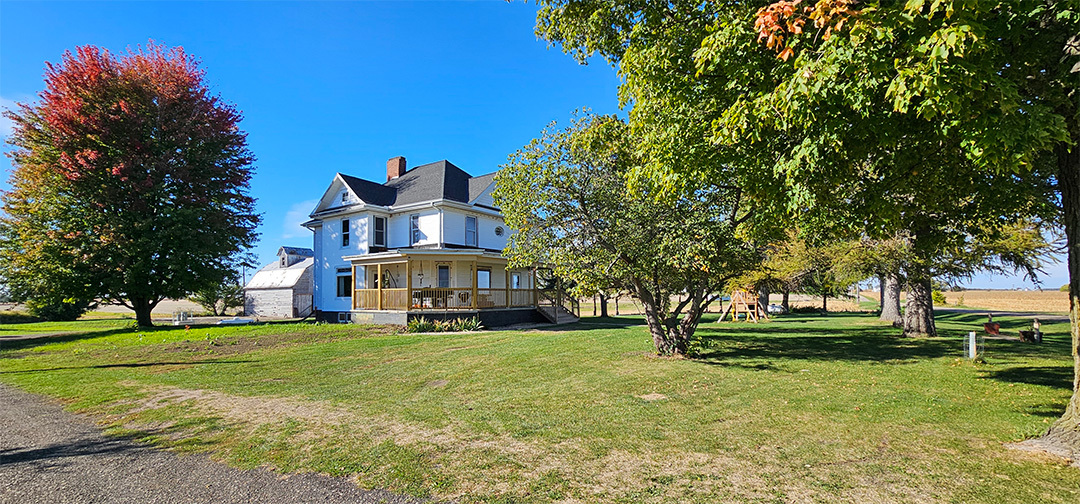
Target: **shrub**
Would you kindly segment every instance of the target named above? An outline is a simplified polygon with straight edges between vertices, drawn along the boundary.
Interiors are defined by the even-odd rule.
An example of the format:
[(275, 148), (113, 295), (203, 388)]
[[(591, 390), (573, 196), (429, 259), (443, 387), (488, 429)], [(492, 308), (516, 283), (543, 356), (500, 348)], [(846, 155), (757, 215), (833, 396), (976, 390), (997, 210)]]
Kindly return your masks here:
[(455, 331), (475, 331), (483, 329), (483, 326), (479, 318), (474, 316), (474, 317), (467, 319), (455, 319)]
[(475, 331), (483, 328), (482, 324), (478, 317), (450, 319), (429, 320), (425, 317), (420, 317), (408, 321), (405, 331), (409, 333)]
[(81, 300), (74, 298), (62, 298), (49, 296), (49, 297), (32, 298), (26, 301), (26, 306), (28, 313), (32, 316), (40, 318), (48, 321), (72, 321), (77, 319), (87, 311), (89, 310), (93, 303), (92, 301)]
[(1061, 286), (1059, 290), (1063, 292), (1068, 292), (1070, 291), (1070, 287), (1069, 284), (1065, 284)]
[(27, 323), (40, 322), (44, 319), (22, 312), (12, 311), (4, 311), (0, 313), (0, 324), (16, 324)]
[(406, 327), (406, 332), (414, 333), (429, 332), (435, 332), (435, 324), (424, 317), (420, 317), (408, 321)]
[(941, 290), (936, 289), (932, 291), (932, 299), (934, 303), (939, 305), (943, 305), (947, 303), (946, 297)]

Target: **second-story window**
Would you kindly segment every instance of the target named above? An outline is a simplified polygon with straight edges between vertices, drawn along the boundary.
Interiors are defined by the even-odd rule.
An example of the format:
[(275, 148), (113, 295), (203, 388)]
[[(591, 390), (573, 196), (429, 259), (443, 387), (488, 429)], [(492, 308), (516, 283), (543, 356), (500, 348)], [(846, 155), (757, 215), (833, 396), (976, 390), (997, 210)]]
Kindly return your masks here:
[(350, 240), (350, 222), (347, 218), (341, 221), (341, 246), (345, 247), (349, 246)]
[(477, 241), (477, 217), (468, 216), (466, 217), (465, 236), (465, 245), (474, 247), (478, 246)]
[(386, 218), (384, 217), (374, 216), (374, 222), (373, 245), (382, 247), (386, 247)]
[(419, 226), (419, 214), (411, 214), (410, 217), (410, 243), (414, 245), (420, 242), (421, 238)]

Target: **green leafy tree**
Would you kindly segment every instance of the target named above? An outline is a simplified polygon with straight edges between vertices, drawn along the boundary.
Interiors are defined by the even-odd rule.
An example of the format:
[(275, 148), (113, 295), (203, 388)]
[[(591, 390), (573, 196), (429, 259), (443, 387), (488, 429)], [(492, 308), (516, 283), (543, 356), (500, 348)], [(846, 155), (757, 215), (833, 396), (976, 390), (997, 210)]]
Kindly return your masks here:
[[(1048, 218), (1045, 207), (1059, 204), (1066, 233), (1073, 297), (1080, 291), (1080, 130), (1080, 95), (1077, 91), (1080, 21), (1077, 1), (935, 2), (867, 2), (855, 6), (846, 0), (763, 2), (668, 2), (612, 0), (547, 0), (538, 14), (537, 33), (581, 59), (598, 53), (616, 65), (625, 84), (619, 89), (624, 103), (633, 105), (629, 120), (654, 162), (643, 174), (675, 183), (688, 179), (709, 179), (714, 165), (676, 162), (681, 156), (706, 150), (737, 168), (739, 186), (757, 195), (761, 211), (796, 212), (805, 228), (852, 227), (872, 238), (887, 238), (902, 230), (911, 238), (907, 280), (917, 298), (928, 298), (934, 262), (942, 252), (962, 247), (971, 235), (1033, 216)], [(1051, 430), (1051, 437), (1080, 448), (1080, 394), (1075, 394), (1064, 416)], [(1077, 381), (1073, 390), (1080, 390), (1080, 299), (1073, 298), (1073, 340)], [(932, 317), (905, 317), (906, 331), (932, 327)], [(930, 314), (930, 303), (916, 310)]]
[(233, 280), (224, 283), (203, 288), (196, 291), (187, 299), (198, 304), (214, 316), (224, 315), (231, 309), (244, 306), (244, 293), (243, 286)]
[(151, 310), (164, 298), (182, 298), (192, 291), (219, 284), (231, 274), (242, 250), (253, 244), (259, 219), (248, 191), (254, 157), (246, 146), (246, 135), (238, 127), (240, 112), (211, 94), (196, 61), (181, 49), (153, 45), (118, 56), (92, 46), (79, 47), (75, 54), (66, 53), (59, 65), (47, 65), (44, 89), (37, 104), (22, 104), (5, 115), (13, 121), (11, 190), (2, 194), (4, 216), (0, 218), (0, 258), (5, 264), (10, 285), (29, 299), (101, 299), (118, 302), (134, 310), (139, 326), (151, 326)]
[(754, 254), (736, 236), (738, 211), (731, 193), (723, 188), (710, 187), (660, 198), (644, 189), (628, 192), (626, 175), (638, 161), (632, 148), (635, 140), (624, 123), (615, 117), (586, 115), (576, 118), (571, 126), (561, 130), (552, 125), (540, 137), (511, 156), (498, 175), (495, 196), (509, 226), (516, 230), (506, 251), (512, 266), (550, 265), (557, 276), (575, 281), (579, 293), (588, 294), (603, 289), (625, 290), (641, 301), (657, 354), (685, 355), (703, 310)]

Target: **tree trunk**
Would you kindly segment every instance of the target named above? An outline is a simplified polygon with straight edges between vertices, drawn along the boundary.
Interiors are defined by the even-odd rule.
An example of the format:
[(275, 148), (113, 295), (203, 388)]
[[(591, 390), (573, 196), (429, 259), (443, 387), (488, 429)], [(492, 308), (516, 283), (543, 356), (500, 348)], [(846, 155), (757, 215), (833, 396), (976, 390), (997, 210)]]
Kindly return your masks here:
[(878, 274), (879, 286), (879, 307), (884, 307), (885, 301), (885, 285), (886, 279), (884, 274)]
[(614, 301), (614, 306), (615, 316), (619, 316), (620, 315), (619, 308), (619, 304), (621, 296), (621, 292), (617, 292)]
[(889, 321), (895, 326), (900, 326), (902, 322), (902, 317), (900, 309), (900, 295), (902, 286), (897, 273), (890, 273), (881, 276), (881, 313), (879, 319), (883, 321)]
[(136, 316), (136, 323), (138, 327), (153, 327), (151, 313), (154, 306), (148, 299), (131, 299), (130, 301)]
[(758, 305), (761, 311), (767, 314), (768, 312), (769, 298), (771, 293), (769, 287), (758, 287)]
[(827, 294), (823, 294), (822, 303), (822, 307), (821, 311), (824, 313), (828, 313), (827, 304), (827, 300), (828, 296)]
[(790, 313), (790, 309), (789, 296), (790, 293), (788, 289), (784, 289), (782, 299), (782, 307), (784, 313)]
[(608, 296), (603, 292), (599, 293), (600, 307), (600, 316), (604, 318), (609, 317), (607, 303), (608, 305)]
[(919, 275), (921, 277), (909, 276), (908, 281), (909, 288), (907, 302), (903, 318), (903, 334), (907, 337), (937, 337), (933, 311), (933, 304), (931, 292), (931, 280), (929, 275)]
[[(1071, 347), (1074, 363), (1073, 394), (1062, 417), (1055, 422), (1044, 436), (1044, 440), (1071, 448), (1075, 452), (1080, 451), (1080, 325), (1080, 246), (1080, 146), (1069, 147), (1063, 144), (1057, 148), (1058, 170), (1058, 183), (1062, 201), (1067, 250), (1067, 259), (1069, 271), (1071, 338)], [(1080, 138), (1080, 133), (1076, 133), (1073, 138)]]

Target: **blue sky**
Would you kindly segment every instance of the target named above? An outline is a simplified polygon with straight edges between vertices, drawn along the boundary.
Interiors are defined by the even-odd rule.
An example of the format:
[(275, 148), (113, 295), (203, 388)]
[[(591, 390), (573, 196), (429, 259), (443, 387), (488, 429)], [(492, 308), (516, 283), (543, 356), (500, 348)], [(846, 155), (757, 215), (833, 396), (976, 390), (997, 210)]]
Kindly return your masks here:
[[(0, 105), (10, 107), (13, 101), (32, 101), (41, 89), (45, 61), (57, 62), (64, 51), (88, 43), (118, 52), (151, 39), (170, 46), (179, 45), (201, 59), (212, 89), (244, 112), (243, 128), (258, 159), (251, 189), (263, 218), (260, 243), (254, 251), (262, 263), (269, 262), (280, 245), (311, 246), (311, 233), (299, 226), (337, 172), (375, 180), (384, 180), (386, 159), (402, 154), (411, 166), (446, 159), (475, 175), (491, 172), (553, 120), (565, 121), (575, 109), (586, 107), (600, 113), (618, 113), (616, 90), (619, 82), (614, 70), (599, 60), (583, 67), (533, 34), (536, 5), (498, 0), (470, 2), (30, 2), (0, 1)], [(1009, 288), (1032, 285), (1020, 278), (979, 276), (968, 283), (976, 287)], [(1048, 267), (1044, 286), (1056, 288), (1068, 280), (1062, 264)], [(0, 189), (4, 189), (10, 164), (4, 157)]]

